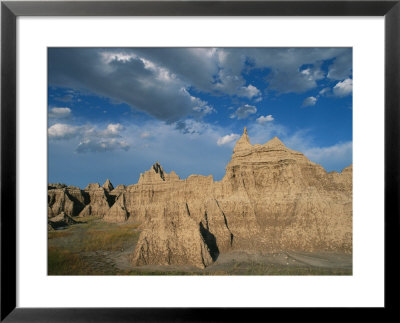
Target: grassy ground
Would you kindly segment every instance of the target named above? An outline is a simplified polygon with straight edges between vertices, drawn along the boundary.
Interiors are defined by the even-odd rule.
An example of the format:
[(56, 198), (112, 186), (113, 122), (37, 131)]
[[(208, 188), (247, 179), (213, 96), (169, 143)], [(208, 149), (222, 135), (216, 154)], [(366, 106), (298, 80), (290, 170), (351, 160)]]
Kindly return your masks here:
[[(203, 270), (188, 266), (184, 267), (170, 266), (165, 267), (159, 266), (132, 267), (130, 260), (140, 233), (137, 224), (118, 224), (106, 223), (97, 218), (75, 219), (80, 222), (65, 229), (48, 232), (48, 275), (55, 275), (348, 275), (352, 275), (351, 257), (323, 255), (309, 255), (297, 253), (286, 253), (276, 254), (265, 257), (247, 258), (240, 253), (225, 254), (219, 257), (217, 262)], [(311, 265), (303, 262), (309, 258), (315, 262), (321, 260), (321, 266)], [(332, 265), (323, 265), (327, 258)]]
[(206, 269), (202, 271), (196, 271), (188, 272), (190, 271), (168, 270), (134, 270), (126, 271), (126, 275), (213, 275), (217, 276), (236, 275), (240, 275), (244, 276), (251, 275), (267, 275), (274, 276), (290, 275), (288, 276), (299, 275), (333, 275), (337, 276), (342, 275), (351, 275), (352, 273), (351, 269), (334, 268), (302, 267), (286, 267), (281, 265), (271, 264), (261, 264), (243, 263), (235, 267), (224, 270)]
[(71, 226), (63, 230), (52, 231), (48, 232), (48, 275), (113, 275), (118, 274), (121, 272), (114, 263), (113, 258), (131, 249), (136, 243), (140, 233), (137, 229), (137, 224), (122, 224), (105, 223), (98, 219), (78, 219), (83, 223)]

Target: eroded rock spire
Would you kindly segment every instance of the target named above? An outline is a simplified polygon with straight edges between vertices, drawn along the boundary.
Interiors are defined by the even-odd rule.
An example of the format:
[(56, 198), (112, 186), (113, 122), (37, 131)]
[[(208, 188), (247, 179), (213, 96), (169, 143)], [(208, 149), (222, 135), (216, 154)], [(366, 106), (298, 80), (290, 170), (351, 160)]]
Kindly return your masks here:
[(251, 150), (252, 146), (249, 139), (247, 132), (247, 128), (245, 127), (242, 135), (241, 138), (237, 141), (233, 151), (235, 156), (235, 154), (241, 154), (245, 153), (250, 150)]
[(108, 178), (103, 185), (102, 187), (106, 190), (108, 191), (112, 191), (114, 188), (112, 184)]

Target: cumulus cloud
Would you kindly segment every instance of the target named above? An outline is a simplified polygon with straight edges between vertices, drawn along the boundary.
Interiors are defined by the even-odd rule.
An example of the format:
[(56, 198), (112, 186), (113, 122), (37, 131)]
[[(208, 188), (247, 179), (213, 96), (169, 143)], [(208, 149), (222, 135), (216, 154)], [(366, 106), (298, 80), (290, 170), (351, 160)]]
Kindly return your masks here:
[(70, 139), (75, 137), (79, 135), (81, 128), (79, 127), (69, 125), (67, 124), (57, 123), (48, 128), (48, 135), (49, 139), (54, 139), (58, 140), (65, 139)]
[(255, 120), (260, 124), (265, 124), (265, 123), (273, 121), (274, 119), (272, 115), (269, 115), (265, 116), (261, 116)]
[(205, 101), (201, 100), (198, 98), (191, 96), (191, 99), (194, 106), (193, 109), (194, 113), (195, 111), (194, 115), (197, 116), (203, 117), (203, 116), (216, 112), (216, 110), (212, 107)]
[[(111, 99), (117, 102), (123, 102), (158, 119), (172, 123), (190, 116), (201, 117), (215, 111), (210, 104), (199, 105), (198, 98), (194, 98), (188, 91), (192, 88), (206, 93), (236, 96), (253, 100), (262, 100), (261, 90), (252, 84), (247, 84), (243, 73), (256, 69), (262, 70), (268, 82), (267, 89), (281, 93), (301, 93), (317, 87), (317, 82), (327, 77), (336, 80), (342, 80), (351, 75), (352, 55), (351, 48), (135, 48), (131, 49), (123, 48), (104, 49), (98, 48), (51, 48), (49, 52), (49, 85), (67, 87), (91, 92)], [(326, 60), (334, 60), (326, 74), (321, 67)]]
[(217, 143), (218, 146), (227, 145), (227, 144), (231, 144), (237, 140), (238, 138), (239, 140), (240, 135), (231, 133), (233, 134), (226, 135), (222, 137), (218, 138)]
[(159, 65), (144, 57), (134, 54), (119, 55), (114, 49), (110, 52), (104, 49), (82, 48), (76, 48), (64, 49), (54, 48), (49, 50), (49, 85), (82, 89), (111, 99), (117, 102), (123, 102), (158, 119), (169, 122), (177, 121), (183, 117), (194, 113), (194, 108), (200, 109), (205, 105), (192, 96), (187, 89), (190, 84), (165, 67)]
[(65, 119), (70, 117), (71, 115), (71, 109), (67, 107), (55, 107), (49, 110), (48, 116), (49, 118), (60, 119)]
[(339, 97), (343, 97), (352, 94), (352, 87), (353, 83), (352, 79), (348, 78), (341, 82), (338, 82), (333, 88), (333, 94)]
[(120, 136), (120, 132), (125, 128), (120, 124), (119, 123), (115, 124), (108, 124), (105, 130), (100, 133), (100, 135), (108, 137), (107, 136), (113, 137), (114, 136)]
[(235, 118), (235, 117), (240, 120), (240, 119), (244, 119), (248, 118), (251, 114), (255, 114), (257, 112), (257, 108), (254, 106), (247, 104), (244, 105), (239, 107), (231, 116), (231, 118)]
[[(326, 76), (324, 72), (321, 68), (323, 61), (340, 57), (344, 55), (352, 56), (351, 48), (270, 48), (265, 51), (259, 48), (247, 50), (249, 58), (254, 62), (254, 68), (269, 68), (270, 72), (267, 76), (269, 84), (267, 89), (276, 91), (280, 93), (303, 93), (317, 87), (317, 81), (324, 79)], [(351, 70), (351, 61), (343, 60), (343, 64), (347, 64), (345, 69)], [(338, 60), (338, 65), (341, 63)]]
[(254, 86), (250, 84), (246, 87), (247, 86), (243, 86), (238, 89), (237, 95), (242, 97), (246, 97), (250, 99), (251, 99), (260, 95), (261, 93), (259, 89), (258, 89)]
[(57, 123), (48, 128), (48, 136), (50, 140), (69, 140), (75, 138), (79, 138), (79, 143), (76, 149), (76, 153), (79, 153), (109, 151), (119, 149), (127, 150), (130, 146), (126, 140), (122, 137), (121, 132), (125, 128), (120, 124), (108, 124), (104, 130), (98, 129), (98, 127), (90, 125), (76, 126), (65, 124)]
[(314, 106), (316, 104), (317, 100), (317, 98), (312, 96), (311, 96), (309, 97), (308, 97), (304, 100), (302, 105), (305, 107), (310, 106)]

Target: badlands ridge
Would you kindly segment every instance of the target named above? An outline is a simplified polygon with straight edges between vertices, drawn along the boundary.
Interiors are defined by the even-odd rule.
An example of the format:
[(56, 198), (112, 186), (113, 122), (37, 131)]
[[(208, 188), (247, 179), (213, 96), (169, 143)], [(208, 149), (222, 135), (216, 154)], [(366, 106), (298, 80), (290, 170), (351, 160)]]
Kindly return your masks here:
[(60, 184), (48, 184), (48, 226), (50, 230), (76, 223), (73, 217), (100, 216), (105, 222), (135, 222), (140, 224), (141, 235), (131, 258), (132, 266), (151, 265), (190, 265), (203, 268), (213, 263), (221, 253), (236, 250), (271, 253), (282, 251), (327, 251), (352, 253), (352, 166), (347, 167), (340, 173), (334, 172), (328, 173), (319, 165), (312, 162), (301, 153), (289, 149), (276, 137), (263, 145), (251, 145), (246, 130), (234, 147), (232, 158), (226, 167), (226, 173), (221, 181), (214, 181), (212, 176), (192, 175), (182, 181), (175, 172), (166, 173), (158, 162), (141, 175), (137, 184), (127, 186), (119, 185), (115, 188), (108, 179), (103, 186), (91, 183), (83, 190), (77, 187)]

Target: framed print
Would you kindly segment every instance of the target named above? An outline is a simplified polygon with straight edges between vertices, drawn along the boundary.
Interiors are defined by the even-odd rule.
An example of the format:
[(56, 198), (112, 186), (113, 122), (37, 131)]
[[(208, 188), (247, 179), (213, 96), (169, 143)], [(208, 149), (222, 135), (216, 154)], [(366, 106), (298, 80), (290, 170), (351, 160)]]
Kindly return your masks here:
[(2, 6), (2, 63), (1, 136), (2, 140), (1, 211), (1, 319), (7, 321), (183, 321), (236, 320), (237, 314), (251, 315), (269, 308), (318, 307), (379, 307), (389, 309), (396, 305), (389, 293), (398, 280), (392, 272), (398, 228), (399, 100), (399, 1), (211, 1), (37, 2), (3, 1)]

